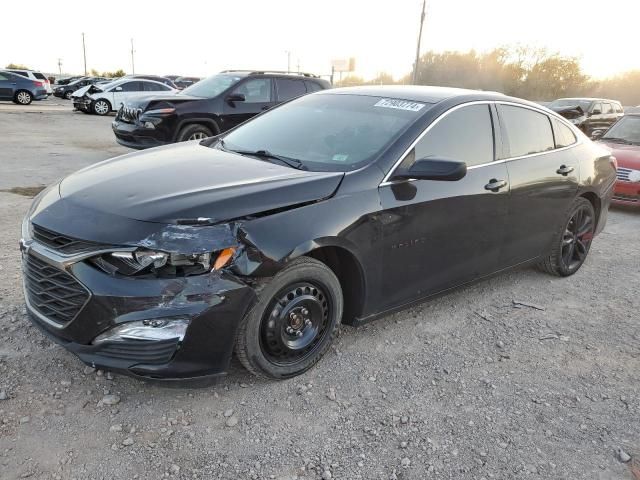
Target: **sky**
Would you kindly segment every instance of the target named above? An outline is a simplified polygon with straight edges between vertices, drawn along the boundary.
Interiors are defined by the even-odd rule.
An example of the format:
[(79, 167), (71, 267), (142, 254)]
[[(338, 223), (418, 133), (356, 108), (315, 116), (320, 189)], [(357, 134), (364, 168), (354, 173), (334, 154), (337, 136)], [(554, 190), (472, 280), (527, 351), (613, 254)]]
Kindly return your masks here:
[[(325, 0), (313, 2), (302, 0), (220, 0), (159, 1), (123, 0), (84, 1), (69, 8), (55, 8), (66, 3), (30, 0), (29, 10), (38, 13), (21, 22), (4, 22), (0, 31), (0, 67), (14, 61), (48, 73), (57, 73), (60, 58), (63, 73), (83, 73), (82, 33), (85, 32), (87, 68), (111, 71), (121, 68), (131, 74), (131, 38), (134, 42), (136, 73), (206, 76), (225, 69), (263, 69), (286, 70), (290, 58), (290, 69), (325, 74), (331, 73), (331, 59), (356, 57), (356, 75), (371, 79), (381, 72), (390, 73), (397, 79), (410, 71), (414, 60), (422, 0)], [(640, 0), (547, 0), (427, 0), (427, 13), (422, 40), (422, 51), (471, 50), (482, 52), (504, 45), (528, 45), (579, 58), (586, 73), (598, 79), (640, 67), (640, 57), (637, 53)]]

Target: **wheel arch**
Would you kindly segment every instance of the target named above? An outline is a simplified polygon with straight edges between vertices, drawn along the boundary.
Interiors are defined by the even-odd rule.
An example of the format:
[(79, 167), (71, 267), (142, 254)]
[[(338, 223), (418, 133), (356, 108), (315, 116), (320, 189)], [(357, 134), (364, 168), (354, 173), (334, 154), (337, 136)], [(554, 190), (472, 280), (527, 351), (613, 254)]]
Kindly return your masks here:
[(597, 229), (601, 214), (602, 203), (600, 198), (595, 192), (591, 191), (582, 192), (582, 193), (578, 196), (584, 198), (589, 201), (592, 205), (594, 209), (595, 215), (595, 229)]
[(175, 142), (179, 136), (181, 131), (186, 127), (190, 125), (196, 124), (200, 124), (207, 127), (211, 129), (214, 136), (221, 133), (218, 123), (215, 119), (206, 117), (195, 117), (183, 119), (179, 122), (173, 134), (173, 141)]
[(352, 324), (355, 319), (360, 316), (363, 310), (366, 290), (366, 283), (362, 264), (356, 255), (349, 249), (339, 245), (333, 244), (320, 244), (301, 255), (313, 258), (321, 262), (331, 269), (338, 279), (342, 289), (344, 300), (344, 308), (343, 312), (342, 323), (348, 324)]

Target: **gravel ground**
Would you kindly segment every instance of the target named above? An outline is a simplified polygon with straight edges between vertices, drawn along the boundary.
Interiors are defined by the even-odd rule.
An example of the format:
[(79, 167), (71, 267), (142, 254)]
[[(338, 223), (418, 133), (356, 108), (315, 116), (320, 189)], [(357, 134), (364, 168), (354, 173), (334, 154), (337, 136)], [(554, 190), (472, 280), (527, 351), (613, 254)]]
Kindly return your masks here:
[[(0, 193), (0, 374), (0, 478), (85, 479), (157, 479), (161, 477), (207, 479), (413, 479), (436, 478), (475, 479), (640, 479), (634, 455), (640, 457), (640, 339), (638, 282), (640, 278), (640, 211), (612, 210), (606, 231), (594, 242), (590, 257), (579, 273), (568, 279), (556, 279), (531, 269), (516, 270), (356, 329), (345, 326), (333, 349), (310, 373), (282, 383), (256, 380), (237, 366), (217, 386), (201, 389), (164, 388), (89, 368), (31, 327), (25, 316), (20, 282), (19, 223), (31, 200), (8, 192)], [(36, 115), (5, 112), (0, 104), (0, 190), (47, 183), (72, 170), (126, 150), (114, 145), (107, 119), (71, 114), (66, 107)], [(47, 132), (44, 137), (22, 136), (25, 129)]]

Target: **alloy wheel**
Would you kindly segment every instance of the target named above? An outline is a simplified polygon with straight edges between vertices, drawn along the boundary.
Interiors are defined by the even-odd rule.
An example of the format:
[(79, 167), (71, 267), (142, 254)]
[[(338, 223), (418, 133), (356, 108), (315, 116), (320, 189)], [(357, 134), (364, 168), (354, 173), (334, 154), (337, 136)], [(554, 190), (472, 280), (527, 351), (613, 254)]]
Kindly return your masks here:
[(105, 101), (98, 101), (97, 103), (96, 101), (94, 108), (96, 113), (100, 115), (104, 115), (108, 113), (109, 111), (109, 107)]
[(198, 140), (202, 139), (207, 138), (206, 134), (205, 133), (200, 131), (197, 131), (193, 133), (187, 138), (187, 141), (194, 140)]
[(31, 101), (31, 95), (27, 92), (19, 92), (17, 96), (17, 99), (20, 104), (26, 105), (30, 103)]
[(313, 353), (326, 333), (332, 306), (329, 298), (320, 286), (305, 282), (291, 285), (282, 290), (274, 298), (267, 309), (261, 323), (260, 335), (261, 347), (265, 356), (271, 362), (278, 365), (289, 365), (297, 363)]
[(591, 212), (586, 207), (582, 207), (574, 212), (566, 227), (562, 240), (562, 249), (561, 253), (562, 261), (565, 267), (570, 270), (577, 270), (582, 264), (586, 258), (594, 235), (594, 219)]

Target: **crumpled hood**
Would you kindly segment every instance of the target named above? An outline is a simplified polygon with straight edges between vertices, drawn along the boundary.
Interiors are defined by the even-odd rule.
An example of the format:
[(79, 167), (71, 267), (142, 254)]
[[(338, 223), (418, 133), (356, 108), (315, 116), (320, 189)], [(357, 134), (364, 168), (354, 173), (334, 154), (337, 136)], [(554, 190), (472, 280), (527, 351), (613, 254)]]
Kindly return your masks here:
[(196, 141), (129, 154), (91, 166), (69, 176), (60, 183), (59, 192), (61, 200), (90, 211), (102, 212), (141, 221), (174, 224), (200, 218), (208, 218), (210, 223), (215, 223), (331, 197), (344, 175), (339, 172), (312, 172), (299, 170), (203, 146)]
[(579, 118), (584, 116), (584, 110), (578, 105), (574, 105), (576, 106), (571, 106), (555, 107), (551, 109), (560, 115), (568, 119), (572, 119)]

